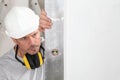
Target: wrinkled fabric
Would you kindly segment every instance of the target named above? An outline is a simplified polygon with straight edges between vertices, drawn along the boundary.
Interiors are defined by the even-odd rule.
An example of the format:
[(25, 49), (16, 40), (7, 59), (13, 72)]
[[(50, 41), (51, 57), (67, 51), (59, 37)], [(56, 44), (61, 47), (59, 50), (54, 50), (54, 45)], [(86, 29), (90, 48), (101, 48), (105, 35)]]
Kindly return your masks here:
[[(43, 80), (43, 66), (39, 67), (39, 68), (27, 70), (28, 69), (15, 59), (15, 53), (13, 49), (11, 50), (7, 53), (1, 57), (0, 58), (0, 80)], [(21, 59), (20, 56), (19, 58)]]

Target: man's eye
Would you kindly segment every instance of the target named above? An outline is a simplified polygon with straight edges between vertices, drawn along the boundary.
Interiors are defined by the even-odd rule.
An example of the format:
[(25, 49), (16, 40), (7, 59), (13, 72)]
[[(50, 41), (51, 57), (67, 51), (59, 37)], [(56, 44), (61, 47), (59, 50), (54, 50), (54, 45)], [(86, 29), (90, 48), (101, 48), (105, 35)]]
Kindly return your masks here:
[(37, 33), (35, 33), (31, 36), (36, 37)]
[(21, 38), (21, 40), (26, 40), (27, 38), (28, 37), (25, 37)]
[(36, 33), (34, 34), (32, 35), (35, 36), (36, 36), (37, 33)]

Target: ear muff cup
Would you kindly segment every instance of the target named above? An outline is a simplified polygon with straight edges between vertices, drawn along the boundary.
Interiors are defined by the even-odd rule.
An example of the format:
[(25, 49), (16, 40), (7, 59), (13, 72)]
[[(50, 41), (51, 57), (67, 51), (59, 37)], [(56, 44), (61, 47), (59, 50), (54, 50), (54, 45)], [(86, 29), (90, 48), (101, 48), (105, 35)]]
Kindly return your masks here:
[(23, 58), (24, 63), (27, 69), (34, 69), (39, 67), (43, 64), (43, 60), (42, 55), (39, 51), (37, 54), (33, 55), (28, 54), (26, 53)]

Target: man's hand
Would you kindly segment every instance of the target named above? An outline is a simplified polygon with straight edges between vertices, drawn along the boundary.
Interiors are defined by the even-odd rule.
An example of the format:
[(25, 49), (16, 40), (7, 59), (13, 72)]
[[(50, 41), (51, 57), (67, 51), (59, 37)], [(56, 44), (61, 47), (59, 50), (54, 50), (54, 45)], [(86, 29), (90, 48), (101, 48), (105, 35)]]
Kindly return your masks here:
[(39, 23), (40, 21), (39, 28), (42, 33), (45, 29), (50, 29), (52, 25), (52, 23), (51, 19), (47, 17), (47, 14), (44, 9), (43, 11), (42, 9), (40, 17), (40, 20)]

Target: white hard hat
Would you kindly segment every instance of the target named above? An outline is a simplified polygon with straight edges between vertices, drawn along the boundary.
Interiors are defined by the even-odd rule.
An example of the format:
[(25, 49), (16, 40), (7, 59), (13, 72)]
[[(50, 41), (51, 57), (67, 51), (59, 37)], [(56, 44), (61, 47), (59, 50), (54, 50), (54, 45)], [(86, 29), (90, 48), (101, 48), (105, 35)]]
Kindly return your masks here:
[(4, 21), (5, 26), (6, 30), (6, 34), (10, 37), (17, 39), (21, 38), (25, 36), (38, 29), (39, 25), (39, 16), (34, 13), (30, 8), (26, 7), (13, 7), (8, 13), (5, 18)]

